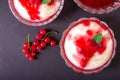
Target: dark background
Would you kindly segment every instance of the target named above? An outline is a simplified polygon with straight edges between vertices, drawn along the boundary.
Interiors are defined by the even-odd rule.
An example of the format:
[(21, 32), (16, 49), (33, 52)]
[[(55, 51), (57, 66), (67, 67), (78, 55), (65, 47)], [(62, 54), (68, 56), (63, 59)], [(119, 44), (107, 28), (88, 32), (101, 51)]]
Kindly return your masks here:
[[(120, 35), (120, 8), (115, 11), (111, 13), (102, 15), (92, 14), (84, 11), (76, 5), (73, 1), (74, 0), (65, 0), (65, 4), (63, 9), (60, 15), (54, 21), (47, 25), (39, 27), (34, 27), (26, 25), (20, 22), (14, 17), (9, 8), (8, 4), (8, 0), (0, 0), (0, 80), (120, 80), (120, 39), (119, 41)], [(42, 50), (38, 56), (38, 59), (32, 62), (27, 59), (22, 52), (23, 44), (23, 43), (27, 41), (27, 36), (29, 32), (30, 34), (32, 39), (30, 40), (34, 40), (35, 38), (35, 34), (39, 32), (40, 29), (44, 29), (45, 28), (54, 30), (59, 32), (58, 36), (57, 34), (56, 36), (58, 40), (60, 40), (63, 32), (68, 26), (71, 22), (75, 21), (83, 17), (96, 17), (106, 22), (109, 26), (115, 33), (115, 36), (117, 40), (117, 45), (116, 54), (110, 65), (102, 71), (102, 72), (89, 75), (86, 75), (81, 73), (77, 73), (72, 70), (72, 69), (67, 67), (64, 61), (61, 57), (60, 54), (60, 50), (59, 45), (58, 45), (54, 47), (49, 47), (49, 46), (44, 50)]]

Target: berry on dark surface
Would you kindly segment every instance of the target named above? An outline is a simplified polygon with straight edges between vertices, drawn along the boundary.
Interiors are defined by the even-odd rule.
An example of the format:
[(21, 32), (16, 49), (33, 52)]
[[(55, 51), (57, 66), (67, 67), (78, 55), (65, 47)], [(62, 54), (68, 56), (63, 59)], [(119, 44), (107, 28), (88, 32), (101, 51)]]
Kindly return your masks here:
[(36, 56), (36, 52), (32, 52), (31, 55), (31, 56), (35, 57)]
[(50, 43), (51, 46), (56, 46), (56, 41), (52, 40)]
[(34, 57), (30, 56), (29, 59), (31, 61), (35, 60), (34, 59)]
[(31, 56), (30, 53), (28, 53), (24, 55), (26, 56), (24, 57), (29, 58)]
[(38, 46), (39, 45), (39, 41), (37, 40), (36, 39), (33, 43), (34, 46)]
[(46, 45), (46, 43), (44, 41), (40, 43), (40, 46), (44, 48)]
[(49, 43), (50, 42), (50, 38), (48, 37), (47, 37), (44, 39), (45, 43)]
[(25, 52), (25, 54), (29, 52), (27, 48), (25, 48), (21, 51), (23, 51), (24, 54)]
[(24, 48), (28, 48), (28, 42), (25, 42), (24, 44)]
[(30, 48), (31, 51), (35, 51), (36, 50), (36, 46), (32, 45)]
[(43, 49), (42, 48), (39, 44), (37, 47), (38, 52), (39, 51)]
[(39, 40), (43, 39), (42, 38), (42, 35), (39, 33), (36, 34), (36, 39)]
[(44, 35), (48, 32), (44, 29), (42, 29), (41, 31), (40, 29), (40, 34), (43, 35)]

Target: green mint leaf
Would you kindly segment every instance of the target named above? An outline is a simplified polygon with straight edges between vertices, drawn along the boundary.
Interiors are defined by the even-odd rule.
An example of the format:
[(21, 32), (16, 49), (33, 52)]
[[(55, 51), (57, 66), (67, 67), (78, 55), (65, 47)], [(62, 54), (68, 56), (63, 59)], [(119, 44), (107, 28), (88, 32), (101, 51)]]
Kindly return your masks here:
[(30, 34), (28, 34), (28, 48), (30, 48)]
[(100, 33), (98, 34), (96, 34), (93, 39), (95, 43), (99, 44), (100, 42), (101, 44), (102, 38), (102, 34)]
[(42, 0), (42, 4), (46, 4), (50, 2), (52, 0)]

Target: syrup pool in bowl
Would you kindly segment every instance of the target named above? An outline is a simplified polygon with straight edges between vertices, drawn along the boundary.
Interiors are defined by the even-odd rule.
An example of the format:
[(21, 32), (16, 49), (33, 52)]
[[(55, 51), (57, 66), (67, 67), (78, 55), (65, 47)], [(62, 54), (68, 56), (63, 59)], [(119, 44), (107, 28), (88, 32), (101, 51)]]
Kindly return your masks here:
[(102, 14), (109, 13), (115, 10), (120, 7), (120, 0), (74, 0), (77, 4), (77, 5), (86, 11), (91, 13)]
[(49, 2), (45, 4), (42, 3), (42, 0), (8, 0), (9, 5), (11, 10), (13, 14), (17, 19), (25, 24), (32, 26), (41, 26), (47, 24), (51, 22), (55, 19), (57, 18), (57, 17), (60, 13), (62, 9), (64, 4), (64, 0), (52, 0)]
[[(72, 23), (64, 32), (62, 36), (62, 38), (60, 42), (61, 55), (63, 59), (64, 59), (67, 65), (77, 72), (81, 72), (87, 74), (88, 74), (101, 71), (104, 68), (110, 63), (115, 54), (116, 42), (113, 32), (108, 26), (107, 24), (101, 21), (96, 18), (82, 18), (77, 21)], [(101, 35), (101, 41), (100, 43), (96, 43), (94, 40), (95, 36), (99, 36), (97, 35)]]

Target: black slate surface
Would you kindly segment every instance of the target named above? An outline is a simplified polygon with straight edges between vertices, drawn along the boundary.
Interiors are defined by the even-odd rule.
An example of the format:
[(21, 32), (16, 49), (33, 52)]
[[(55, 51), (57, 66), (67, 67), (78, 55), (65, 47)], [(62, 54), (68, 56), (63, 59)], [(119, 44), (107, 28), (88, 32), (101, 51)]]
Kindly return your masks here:
[[(74, 0), (65, 0), (65, 4), (63, 9), (60, 15), (54, 21), (47, 25), (40, 27), (36, 27), (28, 26), (20, 22), (14, 17), (9, 8), (8, 4), (8, 0), (0, 0), (0, 80), (120, 80), (120, 53), (120, 26), (120, 8), (115, 11), (108, 14), (101, 15), (93, 14), (86, 12), (79, 8), (73, 1)], [(23, 44), (26, 40), (27, 42), (27, 34), (30, 33), (33, 41), (35, 38), (35, 34), (39, 32), (39, 30), (45, 28), (55, 30), (59, 32), (60, 33), (56, 36), (58, 40), (60, 40), (62, 35), (62, 32), (67, 28), (70, 23), (77, 20), (83, 17), (96, 17), (106, 22), (109, 26), (115, 33), (115, 36), (117, 41), (117, 45), (116, 54), (110, 65), (102, 71), (102, 72), (89, 75), (87, 75), (79, 73), (74, 72), (74, 71), (66, 66), (63, 59), (61, 58), (60, 53), (60, 49), (58, 45), (55, 47), (47, 47), (45, 50), (41, 51), (38, 57), (38, 59), (32, 62), (25, 58), (23, 53), (22, 52)]]

